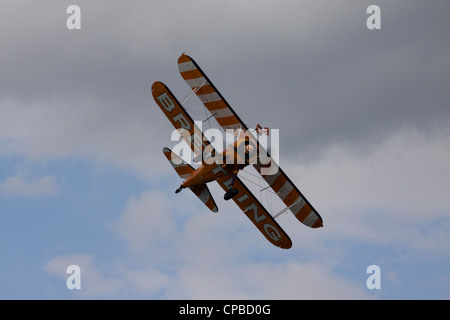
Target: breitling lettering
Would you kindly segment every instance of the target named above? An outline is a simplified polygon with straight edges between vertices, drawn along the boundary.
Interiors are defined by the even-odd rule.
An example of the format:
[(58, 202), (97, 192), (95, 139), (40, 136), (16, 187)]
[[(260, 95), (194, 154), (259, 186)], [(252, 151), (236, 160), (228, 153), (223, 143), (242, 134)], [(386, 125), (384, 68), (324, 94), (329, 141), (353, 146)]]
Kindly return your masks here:
[[(167, 93), (163, 93), (157, 97), (158, 100), (164, 108), (167, 111), (171, 113), (176, 107), (175, 103), (172, 100)], [(172, 117), (172, 121), (176, 123), (177, 122), (179, 122), (181, 126), (181, 129), (184, 129), (189, 131), (191, 129), (191, 125), (190, 124), (185, 117), (180, 111), (179, 113)]]
[(249, 198), (250, 197), (246, 194), (243, 196), (238, 198), (238, 201), (241, 203)]
[[(256, 223), (259, 223), (267, 218), (263, 211), (259, 216), (258, 213), (258, 206), (252, 202), (251, 204), (245, 207), (245, 214), (252, 220)], [(270, 222), (266, 222), (263, 227), (264, 231), (267, 235), (269, 237), (275, 241), (275, 242), (280, 241), (282, 237), (280, 233)], [(237, 199), (239, 203), (242, 203), (250, 198), (248, 194), (245, 194)], [(223, 183), (229, 187), (228, 186), (227, 181)], [(252, 213), (249, 211), (253, 211)]]
[(264, 225), (264, 229), (266, 233), (267, 234), (275, 241), (277, 241), (281, 239), (281, 235), (278, 230), (271, 225), (272, 224), (267, 223)]
[(181, 124), (181, 128), (186, 130), (190, 130), (191, 128), (191, 126), (182, 113), (180, 113), (178, 114), (172, 118), (173, 121), (178, 122)]
[[(256, 129), (251, 128), (245, 131), (241, 129), (235, 130), (227, 129), (225, 138), (220, 130), (212, 128), (202, 131), (202, 121), (192, 121), (179, 105), (176, 99), (173, 98), (169, 92), (164, 92), (156, 97), (157, 102), (176, 128), (172, 133), (171, 141), (179, 141), (179, 144), (173, 148), (174, 152), (190, 164), (198, 164), (201, 160), (207, 164), (212, 164), (215, 162), (219, 164), (253, 164), (257, 163), (261, 164), (261, 174), (266, 175), (272, 175), (277, 173), (279, 161), (278, 152), (279, 138), (278, 129), (271, 129), (270, 140), (268, 142), (268, 135), (259, 135)], [(194, 150), (194, 158), (192, 155), (189, 149)], [(271, 151), (270, 157), (267, 150)], [(183, 151), (181, 154), (176, 151)]]
[(167, 93), (164, 93), (157, 97), (158, 100), (165, 109), (169, 112), (171, 112), (174, 108), (175, 110), (175, 105), (168, 95)]
[(258, 210), (257, 206), (253, 203), (249, 206), (248, 206), (245, 208), (247, 212), (251, 210), (253, 210), (253, 220), (256, 222), (260, 222), (268, 217), (264, 216), (264, 214), (259, 216), (258, 215)]

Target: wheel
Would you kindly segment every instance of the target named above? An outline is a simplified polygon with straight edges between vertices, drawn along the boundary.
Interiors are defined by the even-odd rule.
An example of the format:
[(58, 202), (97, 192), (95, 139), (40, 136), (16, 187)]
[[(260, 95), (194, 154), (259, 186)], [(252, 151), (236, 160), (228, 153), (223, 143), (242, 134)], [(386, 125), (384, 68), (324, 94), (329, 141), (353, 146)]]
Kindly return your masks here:
[(235, 188), (232, 189), (225, 193), (224, 198), (224, 200), (228, 200), (232, 198), (238, 194), (239, 192), (239, 190)]

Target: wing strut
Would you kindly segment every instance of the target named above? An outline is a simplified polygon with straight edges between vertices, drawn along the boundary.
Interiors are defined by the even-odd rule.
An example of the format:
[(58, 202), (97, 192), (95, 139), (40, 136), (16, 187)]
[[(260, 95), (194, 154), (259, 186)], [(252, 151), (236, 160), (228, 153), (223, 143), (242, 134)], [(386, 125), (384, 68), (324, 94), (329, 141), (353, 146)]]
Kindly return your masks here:
[(273, 215), (274, 220), (275, 219), (279, 216), (283, 214), (285, 212), (290, 209), (295, 205), (301, 202), (303, 200), (301, 199), (298, 200), (294, 203), (291, 205), (286, 207), (279, 212), (277, 214)]
[(200, 85), (192, 89), (191, 92), (186, 95), (180, 102), (181, 105), (184, 105), (193, 95), (199, 91), (201, 87), (207, 83), (207, 82), (206, 78)]

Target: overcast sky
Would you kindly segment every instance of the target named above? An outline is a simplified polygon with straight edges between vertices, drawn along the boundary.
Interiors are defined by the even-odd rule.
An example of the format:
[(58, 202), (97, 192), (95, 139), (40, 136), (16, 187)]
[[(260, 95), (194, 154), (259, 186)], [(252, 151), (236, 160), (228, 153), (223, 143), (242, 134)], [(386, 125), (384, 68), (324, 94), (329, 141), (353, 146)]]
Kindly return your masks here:
[[(274, 1), (27, 1), (0, 0), (0, 298), (76, 299), (80, 298), (207, 299), (450, 299), (450, 199), (450, 20), (450, 4), (445, 1), (362, 1), (358, 0)], [(173, 194), (181, 181), (162, 153), (162, 148), (175, 146), (170, 139), (173, 128), (152, 99), (150, 88), (154, 81), (163, 81), (180, 100), (190, 91), (178, 72), (177, 59), (184, 51), (195, 60), (247, 125), (260, 125), (280, 129), (280, 165), (323, 217), (324, 229), (307, 229), (288, 212), (277, 220), (293, 241), (290, 251), (272, 247), (234, 204), (223, 201), (223, 190), (213, 183), (210, 187), (220, 212), (212, 215), (189, 191)], [(66, 267), (79, 264), (82, 272), (82, 290), (66, 289)], [(66, 8), (73, 3), (81, 7), (81, 30), (68, 30)], [(375, 4), (381, 8), (381, 30), (368, 30), (366, 7)], [(381, 271), (381, 289), (368, 290), (366, 267), (377, 264)], [(188, 103), (201, 104), (195, 96)]]

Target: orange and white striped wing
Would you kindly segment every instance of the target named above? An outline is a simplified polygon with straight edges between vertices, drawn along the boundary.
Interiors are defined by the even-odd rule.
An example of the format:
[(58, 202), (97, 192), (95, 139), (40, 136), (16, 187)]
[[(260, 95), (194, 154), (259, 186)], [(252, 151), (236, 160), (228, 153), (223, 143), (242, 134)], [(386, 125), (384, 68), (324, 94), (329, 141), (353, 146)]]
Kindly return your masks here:
[[(184, 180), (192, 173), (195, 169), (184, 161), (179, 156), (174, 153), (168, 148), (164, 146), (163, 152), (166, 157), (169, 161), (179, 176)], [(206, 184), (200, 184), (190, 188), (193, 193), (213, 212), (218, 212), (218, 208)]]
[(309, 227), (314, 228), (323, 227), (323, 221), (321, 217), (318, 213), (283, 171), (279, 166), (277, 170), (272, 170), (277, 172), (276, 173), (267, 175), (262, 174), (262, 170), (265, 166), (258, 162), (254, 166), (264, 179), (294, 215), (300, 222)]
[(193, 59), (187, 55), (183, 54), (178, 58), (178, 68), (180, 73), (183, 78), (194, 91), (205, 106), (208, 109), (224, 130), (229, 129), (236, 130), (240, 128), (247, 130), (247, 127), (241, 120), (231, 107), (212, 83)]
[(194, 120), (192, 118), (183, 107), (167, 86), (161, 82), (157, 81), (152, 84), (151, 90), (155, 101), (186, 142), (191, 148), (195, 155), (205, 151), (205, 150), (211, 152), (213, 148), (210, 142), (205, 137), (199, 128), (195, 124)]
[(189, 187), (195, 195), (213, 212), (218, 212), (218, 209), (216, 204), (206, 184), (200, 184), (202, 185), (197, 185), (193, 187)]
[(195, 169), (174, 153), (168, 148), (164, 146), (163, 151), (163, 152), (166, 157), (169, 161), (179, 176), (180, 178), (184, 180), (188, 178), (191, 173), (194, 172)]
[[(233, 185), (233, 187), (239, 191), (237, 195), (232, 198), (233, 200), (244, 213), (265, 237), (271, 243), (276, 246), (284, 249), (288, 249), (292, 247), (292, 242), (290, 238), (273, 218), (270, 214), (256, 198), (237, 176)], [(225, 191), (229, 191), (232, 180), (232, 174), (216, 180)]]

